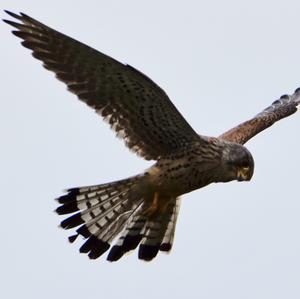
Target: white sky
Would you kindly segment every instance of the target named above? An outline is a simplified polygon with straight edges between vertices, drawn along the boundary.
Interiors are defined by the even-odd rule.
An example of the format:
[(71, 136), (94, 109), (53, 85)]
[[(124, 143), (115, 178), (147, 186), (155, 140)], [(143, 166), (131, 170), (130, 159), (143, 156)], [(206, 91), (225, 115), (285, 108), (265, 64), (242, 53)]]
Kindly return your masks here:
[[(299, 183), (300, 113), (282, 121), (252, 140), (247, 145), (256, 162), (255, 174), (251, 182), (212, 185), (184, 196), (178, 223), (174, 248), (169, 255), (160, 254), (151, 264), (139, 261), (135, 252), (116, 263), (109, 263), (103, 258), (94, 262), (77, 252), (82, 241), (70, 246), (66, 239), (69, 233), (56, 228), (61, 218), (52, 212), (57, 206), (53, 198), (58, 197), (64, 188), (111, 181), (141, 172), (150, 165), (129, 152), (94, 112), (83, 104), (36, 61), (11, 33), (8, 25), (1, 23), (1, 99), (0, 120), (1, 152), (0, 171), (1, 201), (0, 298), (7, 298), (178, 298), (231, 299), (300, 298), (300, 220)], [(300, 86), (300, 1), (284, 1), (158, 1), (42, 1), (0, 0), (0, 8), (26, 13), (48, 25), (144, 72), (164, 89), (184, 116), (200, 134), (217, 135), (260, 111), (284, 93), (290, 93)], [(2, 11), (1, 18), (8, 18)]]

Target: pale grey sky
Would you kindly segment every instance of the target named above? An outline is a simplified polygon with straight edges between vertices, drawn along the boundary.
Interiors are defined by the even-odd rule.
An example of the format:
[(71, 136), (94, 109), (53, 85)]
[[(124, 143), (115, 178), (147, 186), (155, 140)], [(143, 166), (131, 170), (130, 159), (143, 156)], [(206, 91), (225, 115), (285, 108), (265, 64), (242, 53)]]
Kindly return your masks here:
[[(170, 255), (160, 254), (151, 264), (139, 261), (135, 252), (116, 263), (108, 263), (103, 259), (92, 261), (77, 252), (81, 242), (70, 245), (66, 239), (69, 233), (56, 228), (61, 219), (52, 211), (57, 207), (54, 198), (62, 194), (64, 188), (111, 181), (141, 172), (150, 165), (129, 152), (94, 112), (83, 104), (36, 61), (11, 33), (8, 25), (0, 23), (2, 92), (0, 114), (1, 154), (1, 217), (0, 298), (145, 298), (176, 298), (231, 299), (300, 298), (300, 215), (299, 183), (300, 113), (282, 121), (250, 141), (247, 145), (254, 157), (257, 166), (251, 183), (216, 184), (183, 196), (174, 247)], [(50, 26), (144, 72), (163, 88), (193, 127), (201, 134), (216, 135), (259, 112), (284, 93), (290, 93), (300, 86), (300, 1), (158, 1), (42, 1), (0, 0), (1, 8), (17, 12), (22, 11)], [(2, 12), (1, 18), (10, 18)]]

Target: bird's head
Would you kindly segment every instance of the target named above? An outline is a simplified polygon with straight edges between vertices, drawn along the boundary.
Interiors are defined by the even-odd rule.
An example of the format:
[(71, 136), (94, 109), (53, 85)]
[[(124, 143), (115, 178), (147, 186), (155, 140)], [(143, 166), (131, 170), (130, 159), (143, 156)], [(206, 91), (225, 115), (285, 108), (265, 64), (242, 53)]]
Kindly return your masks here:
[(223, 175), (224, 175), (223, 180), (225, 182), (233, 180), (242, 181), (249, 181), (252, 177), (254, 170), (254, 161), (252, 156), (250, 152), (243, 146), (239, 144), (231, 143), (225, 146), (223, 152), (223, 156), (222, 158), (224, 170)]

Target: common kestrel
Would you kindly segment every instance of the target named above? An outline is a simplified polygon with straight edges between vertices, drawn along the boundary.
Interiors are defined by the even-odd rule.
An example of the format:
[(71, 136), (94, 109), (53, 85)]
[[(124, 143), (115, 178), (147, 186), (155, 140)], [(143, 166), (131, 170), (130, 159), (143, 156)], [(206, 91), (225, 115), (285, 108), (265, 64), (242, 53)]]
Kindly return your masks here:
[(54, 72), (57, 78), (64, 82), (70, 91), (76, 94), (78, 98), (90, 106), (108, 122), (117, 135), (123, 139), (127, 147), (147, 160), (155, 160), (155, 164), (142, 173), (126, 179), (110, 183), (69, 189), (66, 194), (57, 199), (61, 205), (55, 210), (59, 214), (73, 214), (61, 222), (61, 228), (68, 229), (77, 227), (76, 234), (68, 238), (72, 242), (80, 235), (87, 239), (79, 250), (87, 254), (92, 259), (96, 259), (109, 249), (112, 242), (119, 236), (106, 258), (110, 261), (117, 261), (127, 252), (134, 249), (139, 245), (139, 258), (148, 261), (154, 258), (159, 251), (170, 251), (173, 243), (176, 221), (178, 215), (181, 195), (214, 182), (250, 181), (254, 170), (254, 162), (251, 154), (243, 145), (251, 138), (277, 121), (296, 112), (300, 99), (300, 88), (291, 95), (285, 95), (253, 118), (226, 132), (217, 138), (198, 135), (178, 111), (163, 90), (145, 75), (129, 65), (123, 64), (75, 40), (52, 29), (23, 13), (19, 15), (6, 11), (11, 16), (20, 21), (20, 24), (7, 19), (3, 21), (18, 29), (12, 33), (24, 40), (21, 45), (32, 50), (32, 55), (43, 62), (45, 68)]

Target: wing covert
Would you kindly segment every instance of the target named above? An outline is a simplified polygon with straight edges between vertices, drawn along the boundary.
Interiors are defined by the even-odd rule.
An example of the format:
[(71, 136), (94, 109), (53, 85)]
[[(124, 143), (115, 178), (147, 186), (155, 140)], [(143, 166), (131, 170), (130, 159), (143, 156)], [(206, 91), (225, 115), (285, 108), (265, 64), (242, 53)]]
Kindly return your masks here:
[(18, 23), (8, 20), (3, 20), (19, 30), (12, 32), (23, 40), (22, 45), (32, 50), (32, 55), (43, 62), (45, 68), (54, 72), (57, 78), (64, 82), (70, 91), (77, 95), (79, 99), (94, 109), (107, 121), (118, 136), (124, 139), (126, 145), (139, 155), (148, 160), (156, 159), (195, 140), (199, 141), (199, 137), (179, 112), (162, 89), (146, 76), (129, 65), (125, 65), (96, 50), (54, 30), (22, 13), (19, 15), (6, 11), (9, 15), (22, 22)]

